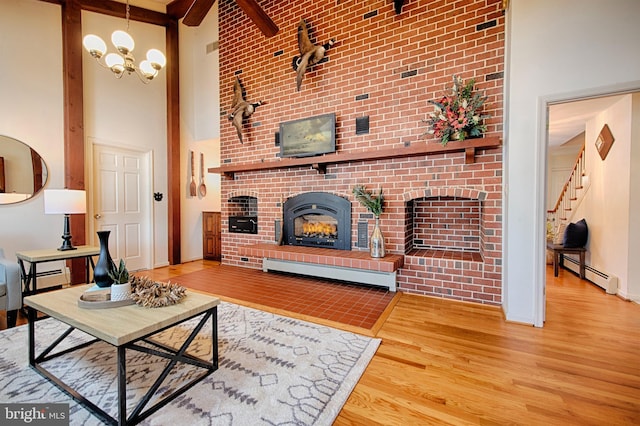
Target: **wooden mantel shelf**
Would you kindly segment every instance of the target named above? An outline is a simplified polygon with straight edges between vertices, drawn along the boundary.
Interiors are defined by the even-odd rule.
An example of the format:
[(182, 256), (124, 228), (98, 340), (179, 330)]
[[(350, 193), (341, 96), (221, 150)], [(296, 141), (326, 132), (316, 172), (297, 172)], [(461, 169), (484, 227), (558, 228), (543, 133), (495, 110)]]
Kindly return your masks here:
[(321, 173), (325, 173), (327, 164), (334, 164), (354, 161), (375, 160), (438, 154), (456, 152), (465, 152), (465, 164), (472, 164), (475, 160), (475, 152), (479, 149), (490, 149), (500, 147), (501, 143), (500, 137), (484, 137), (448, 143), (445, 147), (438, 143), (423, 143), (400, 148), (394, 148), (362, 152), (340, 153), (327, 154), (320, 156), (296, 158), (283, 158), (276, 161), (233, 165), (225, 165), (208, 169), (209, 173), (223, 174), (228, 178), (233, 179), (236, 172), (243, 172), (309, 166)]

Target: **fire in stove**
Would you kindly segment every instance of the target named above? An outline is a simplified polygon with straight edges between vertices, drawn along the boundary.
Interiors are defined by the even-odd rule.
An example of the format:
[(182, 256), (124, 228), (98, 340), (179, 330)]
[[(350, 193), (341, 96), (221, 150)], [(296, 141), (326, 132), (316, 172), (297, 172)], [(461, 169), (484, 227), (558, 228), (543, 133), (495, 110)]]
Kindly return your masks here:
[(337, 237), (337, 228), (335, 224), (323, 223), (303, 223), (303, 235), (307, 237), (314, 237), (333, 238)]
[(338, 237), (338, 232), (337, 221), (329, 216), (321, 215), (304, 215), (297, 218), (296, 217), (295, 232), (296, 237), (319, 238), (328, 238), (330, 239)]

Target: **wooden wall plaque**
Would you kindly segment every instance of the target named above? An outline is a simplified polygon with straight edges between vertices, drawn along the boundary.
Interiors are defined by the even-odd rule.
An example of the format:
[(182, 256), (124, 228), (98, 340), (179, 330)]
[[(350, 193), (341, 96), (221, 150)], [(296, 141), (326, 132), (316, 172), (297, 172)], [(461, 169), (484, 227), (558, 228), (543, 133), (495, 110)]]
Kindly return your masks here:
[(602, 129), (595, 143), (597, 149), (600, 156), (602, 160), (606, 160), (605, 159), (615, 139), (614, 138), (607, 124), (605, 124)]

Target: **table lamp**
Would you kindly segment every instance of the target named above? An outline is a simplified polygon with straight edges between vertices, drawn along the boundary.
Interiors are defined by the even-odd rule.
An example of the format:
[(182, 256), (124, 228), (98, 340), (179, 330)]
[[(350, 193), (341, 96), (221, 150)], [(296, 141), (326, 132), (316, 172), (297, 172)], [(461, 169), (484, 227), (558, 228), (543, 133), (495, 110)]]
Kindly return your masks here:
[(44, 204), (45, 214), (64, 214), (64, 229), (62, 237), (63, 241), (63, 245), (57, 249), (61, 251), (72, 250), (77, 248), (72, 246), (70, 228), (70, 214), (82, 214), (86, 213), (86, 194), (84, 190), (56, 189), (44, 189)]

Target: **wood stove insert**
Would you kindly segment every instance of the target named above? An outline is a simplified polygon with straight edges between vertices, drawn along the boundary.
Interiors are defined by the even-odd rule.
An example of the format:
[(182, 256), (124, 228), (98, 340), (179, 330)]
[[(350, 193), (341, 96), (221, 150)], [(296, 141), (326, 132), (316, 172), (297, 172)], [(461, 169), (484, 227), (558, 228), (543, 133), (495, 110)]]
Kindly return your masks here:
[(288, 199), (284, 204), (283, 242), (288, 245), (329, 248), (343, 250), (351, 250), (351, 202), (344, 198), (327, 192), (307, 192)]

